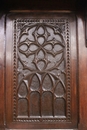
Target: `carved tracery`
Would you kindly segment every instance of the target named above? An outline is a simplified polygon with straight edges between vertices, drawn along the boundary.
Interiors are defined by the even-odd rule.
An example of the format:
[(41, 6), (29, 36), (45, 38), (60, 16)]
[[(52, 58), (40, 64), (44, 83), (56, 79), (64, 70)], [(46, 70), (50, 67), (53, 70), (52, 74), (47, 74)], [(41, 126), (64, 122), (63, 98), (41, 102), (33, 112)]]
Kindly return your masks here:
[[(14, 107), (16, 107), (16, 112), (14, 109), (14, 120), (20, 121), (24, 120), (33, 121), (59, 120), (70, 120), (70, 77), (68, 76), (70, 72), (69, 49), (69, 29), (68, 20), (66, 19), (54, 19), (56, 20), (48, 19), (18, 19), (14, 21), (14, 48), (16, 49), (16, 53), (14, 53), (14, 59), (16, 60), (13, 62), (17, 64), (14, 66), (14, 74), (17, 73), (16, 85), (14, 85), (14, 88), (16, 95), (14, 103)], [(16, 66), (17, 71), (15, 70), (15, 66)], [(17, 56), (17, 61), (15, 57), (15, 56)]]

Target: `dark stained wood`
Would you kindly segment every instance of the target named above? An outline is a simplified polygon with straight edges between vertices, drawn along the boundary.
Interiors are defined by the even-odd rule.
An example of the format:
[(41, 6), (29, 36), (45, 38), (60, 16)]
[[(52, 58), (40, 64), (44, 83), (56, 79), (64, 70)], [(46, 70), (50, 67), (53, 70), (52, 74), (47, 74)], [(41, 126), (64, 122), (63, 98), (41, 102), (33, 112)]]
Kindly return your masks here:
[(69, 10), (75, 10), (76, 8), (76, 0), (24, 0), (26, 1), (22, 0), (23, 1), (19, 0), (1, 0), (1, 7), (0, 5), (1, 8), (0, 9), (5, 11), (6, 10), (22, 10), (20, 9), (24, 10), (22, 9), (27, 10), (61, 10), (59, 9), (66, 10), (64, 9)]
[(4, 36), (5, 38), (4, 33), (4, 23), (5, 19), (4, 15), (0, 14), (0, 128), (3, 128), (4, 127), (4, 123), (5, 119), (4, 120), (5, 112), (4, 106), (5, 104), (5, 99), (4, 90), (5, 92), (4, 87), (5, 83), (4, 82), (4, 71), (5, 73), (4, 68), (4, 60), (5, 56), (4, 58), (5, 52), (5, 40)]
[[(25, 129), (23, 130), (36, 129), (52, 129), (50, 128), (62, 130), (60, 129), (66, 130), (87, 130), (87, 50), (85, 40), (86, 39), (85, 34), (85, 16), (87, 8), (87, 1), (85, 0), (28, 0), (22, 1), (24, 0), (0, 0), (0, 12), (4, 11), (6, 15), (9, 11), (13, 13), (5, 18), (1, 13), (0, 18), (0, 130), (18, 130)], [(62, 53), (64, 54), (65, 61), (63, 60), (65, 64), (68, 63), (65, 68), (63, 62), (60, 67), (62, 71), (70, 64), (70, 70), (65, 75), (61, 77), (67, 89), (64, 94), (63, 88), (61, 84), (56, 86), (56, 89), (51, 90), (52, 86), (56, 81), (55, 77), (54, 79), (48, 75), (44, 76), (36, 71), (34, 76), (29, 77), (29, 72), (28, 70), (24, 72), (24, 63), (22, 67), (21, 63), (17, 65), (19, 61), (16, 56), (17, 56), (16, 49), (20, 56), (25, 54), (26, 57), (30, 57), (29, 63), (31, 68), (32, 67), (31, 63), (33, 58), (29, 56), (30, 52), (26, 53), (26, 48), (31, 48), (32, 49), (38, 48), (33, 45), (29, 46), (28, 44), (19, 42), (19, 46), (13, 44), (16, 43), (16, 36), (20, 35), (14, 30), (17, 26), (17, 30), (21, 32), (21, 37), (23, 40), (23, 36), (21, 27), (25, 26), (24, 23), (29, 23), (27, 21), (23, 22), (26, 17), (29, 19), (31, 17), (35, 19), (39, 18), (40, 21), (44, 16), (44, 19), (52, 17), (52, 21), (55, 18), (59, 19), (61, 17), (65, 19), (67, 17), (69, 20), (69, 28), (67, 32), (70, 35), (63, 34), (67, 39), (67, 43), (70, 42), (70, 50), (67, 50), (65, 46), (59, 47), (63, 49)], [(36, 64), (45, 72), (44, 64), (40, 59), (40, 63), (36, 58)], [(72, 121), (68, 123), (63, 120), (59, 122), (59, 117), (63, 116), (68, 117)], [(41, 28), (38, 27), (37, 31), (40, 33), (45, 31), (45, 26)], [(34, 122), (36, 116), (40, 116), (40, 123)], [(17, 22), (17, 25), (12, 22), (12, 21), (20, 18), (23, 21)], [(43, 58), (44, 56), (43, 50), (38, 54), (39, 58)], [(47, 31), (53, 36), (52, 25)], [(50, 66), (52, 66), (54, 57), (49, 57), (50, 61)], [(47, 120), (43, 124), (43, 119), (41, 115), (47, 116)], [(23, 56), (21, 59), (23, 64), (23, 60), (24, 58), (27, 64), (28, 58), (27, 59)], [(24, 80), (22, 80), (22, 75), (20, 75), (23, 71), (24, 75)], [(57, 117), (58, 121), (55, 121), (53, 115)], [(60, 100), (56, 97), (62, 94)], [(26, 29), (22, 31), (26, 31), (25, 34), (26, 34), (28, 26), (26, 25)], [(41, 90), (38, 94), (38, 89), (40, 85)], [(45, 47), (50, 50), (51, 45)], [(36, 33), (32, 36), (36, 37), (41, 34), (36, 35)], [(29, 33), (30, 37), (27, 38), (32, 40), (32, 37)], [(66, 58), (66, 53), (68, 56), (70, 53), (70, 57)], [(33, 25), (30, 29), (32, 34)], [(61, 60), (61, 56), (58, 55), (57, 59), (60, 58)], [(59, 24), (58, 21), (59, 30), (61, 30)], [(68, 90), (68, 84), (71, 87)], [(51, 118), (54, 120), (48, 122)], [(51, 50), (51, 54), (54, 49), (58, 49), (56, 48)], [(74, 11), (72, 15), (70, 11)], [(56, 75), (56, 71), (54, 71), (54, 75)], [(64, 29), (62, 24), (61, 28)], [(28, 13), (22, 13), (26, 11)], [(6, 28), (4, 27), (6, 22)], [(77, 24), (76, 21), (76, 16), (77, 18)], [(5, 35), (5, 30), (6, 32), (6, 38)], [(6, 50), (4, 49), (6, 45)], [(42, 87), (44, 89), (42, 92)], [(33, 22), (32, 20), (31, 26)], [(24, 38), (26, 37), (24, 34)], [(20, 84), (20, 80), (22, 81)], [(44, 94), (42, 93), (44, 90)], [(46, 37), (46, 31), (45, 34)], [(47, 61), (46, 64), (47, 67)], [(56, 96), (53, 95), (56, 94)], [(43, 35), (42, 38), (43, 40)], [(17, 71), (18, 68), (18, 73)], [(65, 113), (70, 113), (68, 114)], [(68, 58), (68, 62), (67, 61)]]
[(85, 20), (83, 16), (85, 15), (81, 14), (79, 15), (78, 16), (78, 27), (77, 25), (78, 31), (78, 42), (79, 50), (78, 48), (79, 52), (78, 50), (79, 60), (79, 65), (78, 63), (79, 71), (78, 69), (79, 73), (79, 91), (78, 89), (79, 93), (79, 130), (87, 130), (87, 49), (85, 45), (85, 41), (86, 43), (85, 38)]
[(85, 9), (87, 6), (87, 1), (85, 0), (24, 0), (26, 1), (22, 0), (23, 1), (19, 0), (0, 0), (0, 10), (3, 11), (18, 10), (71, 10), (76, 11), (81, 10), (79, 11), (84, 10), (85, 10)]
[(58, 13), (54, 12), (54, 13), (50, 12), (46, 13), (46, 12), (39, 13), (38, 11), (37, 13), (31, 12), (33, 13), (17, 14), (9, 14), (6, 21), (6, 114), (7, 128), (27, 128), (36, 129), (34, 128), (40, 129), (49, 128), (47, 129), (56, 128), (77, 128), (78, 117), (77, 110), (78, 103), (77, 96), (77, 87), (76, 83), (77, 77), (76, 79), (77, 67), (76, 69), (77, 64), (77, 60), (76, 33), (76, 20), (74, 14), (70, 13)]

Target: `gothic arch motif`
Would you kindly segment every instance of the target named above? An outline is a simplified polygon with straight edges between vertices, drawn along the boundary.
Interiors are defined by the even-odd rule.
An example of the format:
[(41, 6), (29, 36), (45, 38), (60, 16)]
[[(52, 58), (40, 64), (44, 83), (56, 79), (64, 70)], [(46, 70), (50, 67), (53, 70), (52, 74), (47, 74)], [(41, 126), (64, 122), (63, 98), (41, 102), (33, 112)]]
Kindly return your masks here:
[[(70, 121), (71, 117), (70, 100), (70, 94), (71, 96), (70, 89), (70, 49), (69, 28), (69, 24), (68, 19), (62, 18), (58, 18), (60, 19), (53, 19), (55, 20), (49, 19), (18, 19), (14, 20), (14, 52), (13, 56), (14, 62), (13, 60), (14, 67), (14, 80), (13, 78), (14, 84), (14, 107), (13, 120), (16, 121), (26, 121), (30, 122), (35, 121), (39, 122), (40, 121)], [(17, 75), (17, 79), (15, 79), (15, 78), (16, 73)], [(21, 102), (23, 107), (21, 110)], [(48, 102), (50, 103), (46, 103), (46, 101)], [(50, 108), (49, 110), (47, 109)]]

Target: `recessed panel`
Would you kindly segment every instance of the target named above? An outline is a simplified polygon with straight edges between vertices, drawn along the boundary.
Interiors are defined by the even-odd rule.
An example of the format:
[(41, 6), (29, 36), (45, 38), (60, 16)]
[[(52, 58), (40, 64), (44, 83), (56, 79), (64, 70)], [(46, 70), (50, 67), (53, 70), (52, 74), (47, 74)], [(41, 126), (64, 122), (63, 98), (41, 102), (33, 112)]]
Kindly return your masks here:
[[(69, 33), (65, 31), (67, 29), (69, 30), (68, 24), (67, 26), (68, 20), (66, 19), (53, 19), (55, 20), (49, 19), (26, 19), (26, 23), (24, 19), (18, 19), (14, 21), (14, 28), (17, 38), (16, 36), (17, 59), (17, 69), (18, 71), (17, 76), (17, 80), (18, 84), (16, 93), (18, 96), (18, 100), (17, 98), (16, 102), (19, 106), (16, 106), (16, 110), (18, 109), (19, 116), (24, 114), (28, 116), (27, 119), (34, 120), (36, 119), (34, 118), (42, 119), (42, 121), (45, 121), (41, 118), (46, 118), (50, 119), (50, 118), (54, 119), (54, 117), (57, 117), (57, 119), (63, 118), (64, 115), (67, 120), (66, 114), (68, 112), (67, 109), (67, 99), (66, 97), (67, 93), (67, 89), (66, 85), (67, 81), (66, 70), (66, 62), (69, 62), (69, 54), (67, 58), (66, 52), (67, 47), (69, 51), (69, 46), (66, 41), (69, 36)], [(21, 108), (22, 104), (24, 107)], [(21, 120), (23, 119), (21, 116)]]

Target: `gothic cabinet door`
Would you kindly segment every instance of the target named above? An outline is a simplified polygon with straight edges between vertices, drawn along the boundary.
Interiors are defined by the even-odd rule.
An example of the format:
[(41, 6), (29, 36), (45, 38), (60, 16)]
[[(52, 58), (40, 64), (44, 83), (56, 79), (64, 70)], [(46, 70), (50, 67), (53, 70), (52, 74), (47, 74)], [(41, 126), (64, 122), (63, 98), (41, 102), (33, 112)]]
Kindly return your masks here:
[(57, 129), (66, 128), (77, 128), (77, 106), (78, 108), (77, 99), (76, 76), (77, 57), (76, 48), (77, 50), (76, 35), (76, 19), (73, 13), (69, 13), (47, 12), (29, 12), (27, 13), (12, 13), (7, 16), (6, 23), (6, 124), (8, 129), (16, 128), (33, 129), (43, 129), (59, 128)]

